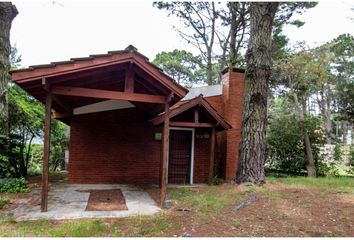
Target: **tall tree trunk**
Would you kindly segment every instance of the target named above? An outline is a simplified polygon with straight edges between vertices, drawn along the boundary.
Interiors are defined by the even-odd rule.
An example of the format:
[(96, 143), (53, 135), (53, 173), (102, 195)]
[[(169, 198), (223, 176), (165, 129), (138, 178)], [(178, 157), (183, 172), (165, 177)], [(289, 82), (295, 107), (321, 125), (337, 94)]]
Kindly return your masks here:
[(331, 90), (328, 84), (322, 84), (320, 93), (321, 99), (319, 102), (320, 107), (322, 116), (323, 118), (323, 127), (325, 131), (325, 135), (326, 141), (327, 144), (331, 144), (332, 140), (331, 142), (332, 125), (331, 118), (330, 106), (331, 102)]
[(247, 61), (245, 89), (243, 112), (243, 120), (240, 147), (239, 150), (239, 164), (236, 182), (242, 182), (265, 183), (264, 165), (266, 157), (265, 155), (266, 141), (267, 107), (268, 84), (271, 74), (271, 55), (272, 29), (274, 17), (278, 7), (279, 3), (275, 2), (252, 2), (250, 6), (250, 16), (251, 20), (250, 27), (250, 38), (246, 57)]
[(31, 148), (32, 146), (32, 142), (35, 136), (36, 135), (32, 135), (28, 143), (28, 146), (25, 158), (25, 166), (24, 171), (23, 173), (26, 178), (28, 174), (28, 167), (30, 159)]
[(327, 135), (326, 137), (327, 143), (327, 144), (331, 144), (332, 142), (331, 136), (332, 134), (332, 128), (331, 111), (332, 93), (332, 91), (328, 83), (327, 86), (327, 94), (326, 103), (325, 120), (325, 127)]
[(240, 3), (236, 2), (232, 2), (228, 3), (230, 4), (229, 8), (231, 12), (231, 16), (230, 33), (230, 53), (229, 68), (233, 68), (235, 66), (236, 62), (236, 32), (237, 28), (236, 23), (236, 17), (238, 5)]
[(213, 85), (212, 73), (213, 71), (212, 66), (213, 68), (211, 57), (211, 52), (209, 57), (208, 55), (207, 71), (207, 84), (209, 85)]
[(217, 16), (215, 8), (215, 3), (213, 2), (211, 3), (212, 9), (212, 18), (211, 33), (209, 45), (208, 46), (208, 42), (206, 39), (205, 43), (207, 47), (207, 84), (209, 85), (213, 85), (212, 72), (213, 72), (212, 55), (212, 48), (214, 43), (215, 33), (215, 24)]
[(344, 145), (347, 145), (347, 138), (348, 126), (348, 122), (346, 121), (342, 121), (342, 141)]
[[(0, 126), (1, 128), (0, 135), (2, 134), (8, 137), (9, 130), (8, 121), (8, 98), (7, 94), (8, 86), (8, 81), (10, 78), (9, 72), (10, 68), (10, 63), (9, 58), (11, 50), (10, 39), (10, 32), (12, 21), (18, 13), (16, 7), (10, 2), (0, 2)], [(0, 155), (3, 151), (3, 148), (0, 143)]]
[(317, 174), (316, 171), (315, 163), (312, 150), (311, 142), (306, 127), (303, 125), (304, 123), (305, 118), (306, 104), (304, 100), (302, 105), (300, 103), (297, 95), (294, 91), (293, 97), (294, 95), (294, 101), (297, 114), (302, 123), (302, 128), (304, 139), (305, 147), (307, 158), (307, 162), (306, 166), (307, 172), (309, 177), (316, 177)]

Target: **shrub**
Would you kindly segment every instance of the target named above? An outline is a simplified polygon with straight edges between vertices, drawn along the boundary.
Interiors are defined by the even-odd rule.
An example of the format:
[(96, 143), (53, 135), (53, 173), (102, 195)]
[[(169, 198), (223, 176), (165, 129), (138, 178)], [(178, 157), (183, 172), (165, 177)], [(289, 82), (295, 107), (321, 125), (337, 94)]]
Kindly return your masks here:
[(0, 155), (0, 178), (1, 178), (11, 177), (12, 175), (11, 174), (9, 161), (7, 157), (3, 155)]
[(317, 168), (321, 165), (322, 160), (319, 152), (319, 148), (323, 142), (323, 138), (321, 132), (319, 131), (320, 127), (320, 122), (318, 118), (309, 116), (303, 121), (297, 119), (294, 114), (290, 113), (274, 117), (272, 118), (268, 127), (267, 138), (267, 155), (268, 157), (266, 167), (267, 172), (275, 172), (292, 175), (302, 175), (306, 174), (306, 168), (307, 160), (302, 127), (305, 126), (309, 133), (314, 158)]
[(0, 179), (0, 192), (8, 192), (12, 193), (21, 192), (27, 192), (30, 190), (27, 188), (27, 184), (25, 179), (23, 178), (4, 178)]

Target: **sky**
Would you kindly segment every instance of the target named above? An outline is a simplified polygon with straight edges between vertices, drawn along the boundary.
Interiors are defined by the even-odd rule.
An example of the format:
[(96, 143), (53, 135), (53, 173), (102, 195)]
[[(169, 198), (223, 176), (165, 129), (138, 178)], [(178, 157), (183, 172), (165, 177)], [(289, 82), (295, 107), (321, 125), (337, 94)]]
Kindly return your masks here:
[[(175, 49), (187, 50), (197, 54), (197, 50), (183, 40), (173, 28), (173, 26), (178, 26), (183, 28), (175, 18), (167, 16), (167, 12), (152, 7), (152, 1), (48, 1), (22, 1), (12, 1), (20, 12), (12, 22), (11, 41), (12, 45), (16, 44), (19, 53), (22, 57), (22, 67), (39, 64), (43, 64), (55, 61), (67, 60), (74, 57), (83, 57), (93, 54), (105, 53), (111, 50), (121, 50), (131, 44), (138, 48), (138, 51), (145, 55), (152, 61), (157, 53), (164, 51), (171, 51)], [(314, 8), (302, 14), (301, 19), (307, 23), (302, 28), (285, 27), (284, 31), (293, 44), (297, 41), (306, 41), (310, 47), (327, 42), (343, 33), (350, 33), (354, 35), (354, 11), (349, 10), (354, 7), (354, 1), (348, 2), (336, 1), (321, 2)]]

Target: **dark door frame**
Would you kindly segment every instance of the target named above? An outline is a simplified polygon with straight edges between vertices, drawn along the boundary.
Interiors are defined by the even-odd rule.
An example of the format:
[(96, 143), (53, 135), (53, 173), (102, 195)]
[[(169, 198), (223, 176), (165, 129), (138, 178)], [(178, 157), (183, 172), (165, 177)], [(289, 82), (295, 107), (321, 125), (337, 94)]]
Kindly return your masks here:
[[(169, 131), (173, 130), (184, 131), (190, 131), (192, 132), (191, 151), (191, 155), (190, 160), (191, 164), (190, 171), (190, 183), (188, 184), (193, 184), (194, 163), (194, 157), (195, 139), (195, 128), (191, 128), (175, 127), (169, 127)], [(170, 161), (169, 156), (168, 158), (166, 176), (166, 182), (168, 185), (168, 179), (169, 161)], [(169, 155), (170, 156), (169, 154), (168, 152), (168, 157)], [(168, 151), (169, 153), (169, 148)]]

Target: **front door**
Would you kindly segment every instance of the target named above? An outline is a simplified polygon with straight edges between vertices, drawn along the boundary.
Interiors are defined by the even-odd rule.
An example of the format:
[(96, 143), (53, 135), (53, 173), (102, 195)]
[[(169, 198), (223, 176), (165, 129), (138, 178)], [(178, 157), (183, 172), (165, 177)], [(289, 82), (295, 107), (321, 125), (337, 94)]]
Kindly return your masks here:
[(168, 175), (168, 183), (173, 184), (189, 184), (191, 179), (191, 161), (192, 139), (193, 135), (191, 130), (174, 130), (170, 130), (169, 152)]

